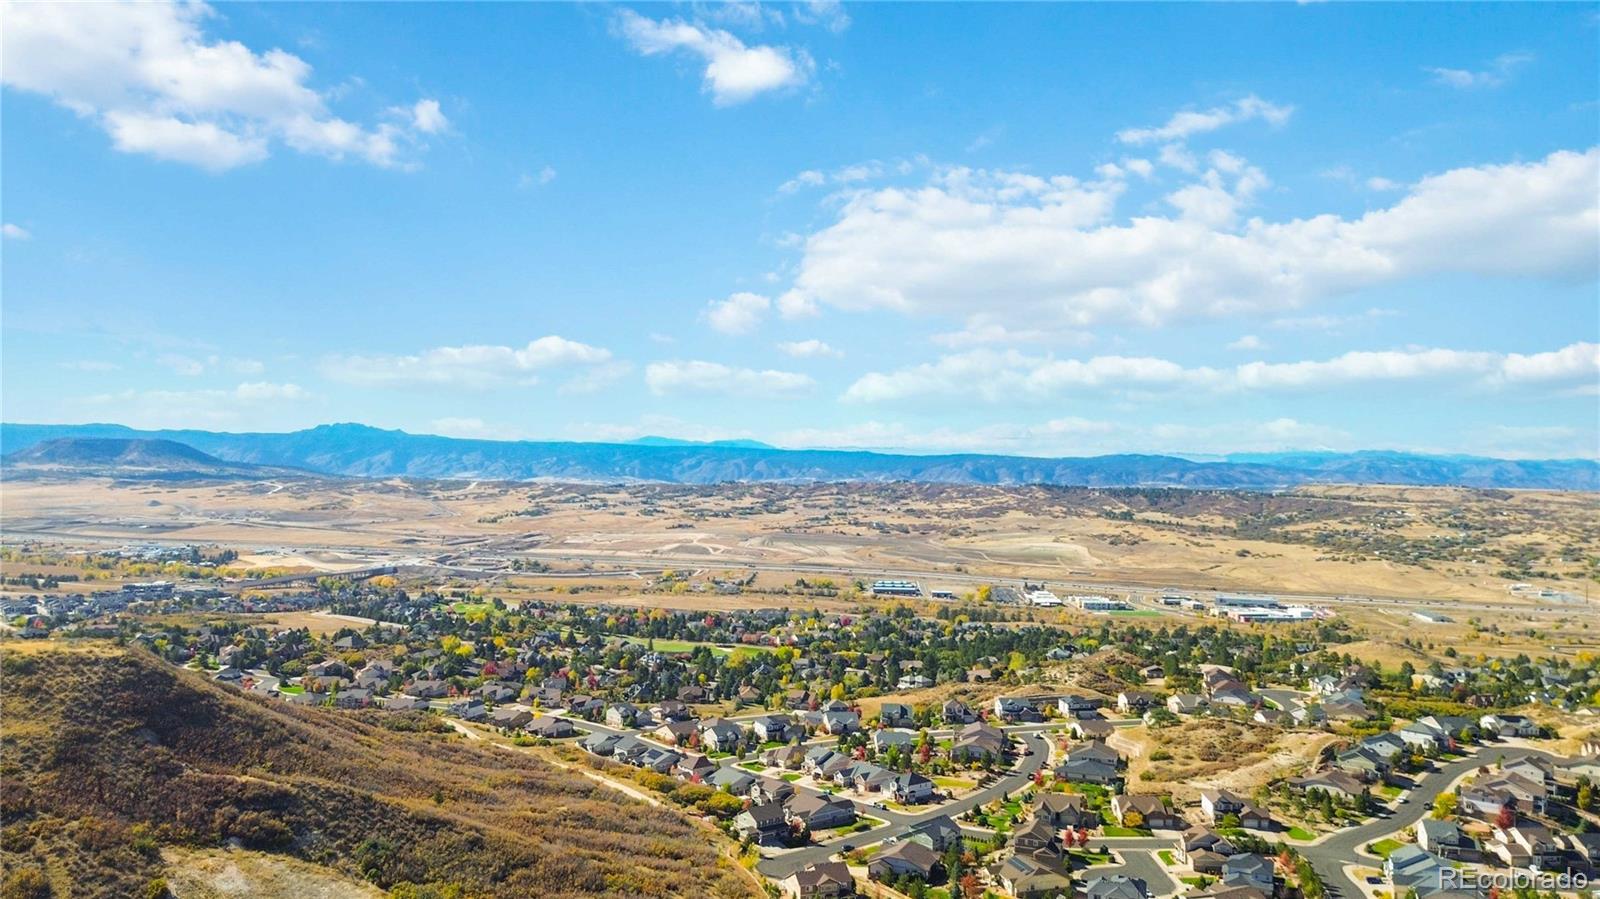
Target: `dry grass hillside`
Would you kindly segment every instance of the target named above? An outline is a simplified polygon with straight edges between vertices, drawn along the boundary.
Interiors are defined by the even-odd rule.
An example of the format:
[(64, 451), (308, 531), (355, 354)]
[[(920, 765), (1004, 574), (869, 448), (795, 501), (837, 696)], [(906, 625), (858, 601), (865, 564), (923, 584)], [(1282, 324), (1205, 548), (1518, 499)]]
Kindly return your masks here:
[(4, 827), (0, 858), (9, 879), (48, 879), (57, 896), (140, 896), (157, 878), (185, 879), (162, 855), (228, 845), (323, 866), (331, 877), (367, 881), (385, 889), (415, 883), (464, 896), (747, 896), (755, 885), (724, 856), (711, 833), (678, 813), (634, 803), (585, 778), (569, 775), (533, 758), (491, 752), (440, 732), (422, 716), (353, 717), (244, 696), (132, 650), (17, 647), (4, 647), (4, 733), (0, 743)]

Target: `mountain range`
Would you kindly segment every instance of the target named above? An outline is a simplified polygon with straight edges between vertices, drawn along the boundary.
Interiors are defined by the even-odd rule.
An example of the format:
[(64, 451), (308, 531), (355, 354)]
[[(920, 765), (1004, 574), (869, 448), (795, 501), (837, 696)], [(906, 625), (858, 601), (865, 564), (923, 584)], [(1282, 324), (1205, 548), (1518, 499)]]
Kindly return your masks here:
[(234, 464), (271, 467), (279, 477), (285, 469), (336, 476), (598, 481), (646, 481), (699, 484), (739, 481), (897, 481), (1005, 485), (1035, 484), (1110, 487), (1159, 486), (1202, 488), (1278, 489), (1305, 484), (1353, 483), (1600, 491), (1600, 462), (1592, 460), (1516, 460), (1390, 452), (1309, 452), (1238, 454), (1215, 461), (1197, 461), (1176, 456), (1126, 454), (1089, 457), (1047, 458), (985, 454), (910, 455), (852, 450), (790, 450), (747, 441), (700, 443), (651, 437), (632, 443), (479, 440), (415, 434), (357, 424), (332, 424), (286, 433), (237, 433), (196, 430), (141, 431), (115, 424), (7, 424), (0, 425), (0, 446), (9, 467), (29, 461), (29, 452), (41, 452), (34, 465), (49, 459), (93, 469), (113, 453), (158, 454), (169, 468), (184, 457), (180, 450), (68, 444), (37, 450), (51, 441), (169, 441), (209, 457), (190, 461), (200, 467)]

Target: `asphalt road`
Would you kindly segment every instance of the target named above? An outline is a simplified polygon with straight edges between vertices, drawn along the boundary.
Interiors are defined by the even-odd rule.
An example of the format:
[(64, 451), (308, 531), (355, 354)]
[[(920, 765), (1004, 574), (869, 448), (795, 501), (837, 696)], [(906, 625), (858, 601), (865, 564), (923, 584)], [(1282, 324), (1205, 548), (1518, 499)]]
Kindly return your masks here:
[(1317, 843), (1300, 847), (1299, 851), (1314, 867), (1331, 896), (1355, 899), (1364, 895), (1362, 890), (1343, 870), (1345, 865), (1358, 864), (1378, 867), (1376, 860), (1359, 854), (1358, 850), (1414, 824), (1430, 811), (1434, 799), (1460, 777), (1478, 767), (1492, 765), (1498, 758), (1508, 761), (1532, 756), (1555, 762), (1566, 761), (1563, 757), (1537, 750), (1519, 747), (1501, 747), (1490, 744), (1478, 748), (1473, 755), (1447, 764), (1420, 777), (1416, 785), (1407, 795), (1409, 803), (1395, 806), (1395, 812), (1386, 818), (1377, 818), (1359, 826), (1338, 831)]
[(814, 845), (786, 852), (764, 860), (757, 867), (760, 872), (769, 877), (780, 879), (815, 863), (826, 861), (846, 844), (857, 847), (877, 842), (904, 830), (908, 826), (943, 815), (955, 818), (969, 810), (1026, 787), (1035, 773), (1048, 761), (1048, 743), (1040, 734), (1030, 733), (1024, 737), (1025, 744), (1032, 748), (1033, 753), (1022, 757), (1016, 770), (987, 787), (960, 800), (943, 804), (924, 812), (909, 814), (866, 806), (864, 811), (872, 816), (886, 819), (891, 823), (852, 835), (848, 839), (825, 845)]

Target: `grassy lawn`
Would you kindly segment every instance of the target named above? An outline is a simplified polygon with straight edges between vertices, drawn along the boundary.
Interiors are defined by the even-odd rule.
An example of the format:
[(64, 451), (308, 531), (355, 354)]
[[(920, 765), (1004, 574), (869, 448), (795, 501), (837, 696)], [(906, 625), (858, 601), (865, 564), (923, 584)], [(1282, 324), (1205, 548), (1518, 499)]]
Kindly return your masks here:
[(1113, 857), (1108, 853), (1101, 853), (1079, 849), (1068, 850), (1069, 855), (1086, 866), (1108, 864), (1113, 861)]
[(1377, 793), (1383, 798), (1387, 800), (1392, 800), (1398, 797), (1402, 791), (1400, 787), (1392, 785), (1383, 785), (1378, 788)]
[(463, 615), (475, 613), (486, 613), (492, 610), (493, 606), (487, 602), (472, 603), (457, 601), (450, 606), (451, 611)]
[(1180, 879), (1182, 882), (1188, 885), (1198, 887), (1204, 887), (1210, 883), (1212, 879), (1206, 876), (1181, 877)]
[(1170, 866), (1175, 866), (1176, 862), (1173, 850), (1168, 850), (1164, 849), (1157, 852), (1158, 856), (1165, 865)]
[(1369, 852), (1385, 859), (1394, 851), (1403, 845), (1400, 841), (1392, 839), (1385, 839), (1370, 844), (1366, 847)]
[(722, 752), (710, 752), (706, 754), (709, 759), (718, 760), (732, 757), (733, 753), (724, 751)]
[[(655, 651), (666, 653), (688, 653), (700, 646), (708, 646), (714, 653), (726, 655), (732, 653), (732, 648), (709, 643), (662, 638), (658, 638), (653, 641), (653, 647)], [(652, 644), (650, 638), (631, 636), (620, 636), (623, 641), (644, 645)]]
[(786, 782), (792, 783), (801, 779), (803, 775), (797, 772), (788, 772), (780, 775), (780, 779)]
[(280, 684), (279, 689), (280, 693), (293, 694), (303, 694), (304, 688), (298, 685), (286, 685)]
[(1316, 834), (1303, 827), (1297, 825), (1289, 828), (1286, 835), (1292, 839), (1306, 841), (1315, 840)]
[(1131, 828), (1118, 825), (1105, 825), (1102, 829), (1104, 836), (1109, 837), (1143, 837), (1152, 835), (1151, 830), (1140, 828)]
[(738, 767), (755, 772), (765, 771), (766, 765), (760, 762), (752, 761), (748, 762), (739, 763)]
[(931, 778), (935, 785), (946, 790), (959, 790), (970, 789), (976, 786), (976, 782), (974, 781), (951, 777), (940, 777), (936, 776)]

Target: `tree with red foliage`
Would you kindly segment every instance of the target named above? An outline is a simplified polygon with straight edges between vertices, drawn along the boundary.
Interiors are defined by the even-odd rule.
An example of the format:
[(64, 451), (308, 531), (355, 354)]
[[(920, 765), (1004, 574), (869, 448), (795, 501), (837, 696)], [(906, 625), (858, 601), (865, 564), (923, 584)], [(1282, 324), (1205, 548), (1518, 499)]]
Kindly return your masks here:
[(1503, 830), (1515, 826), (1517, 819), (1516, 811), (1512, 805), (1507, 805), (1502, 807), (1496, 817), (1496, 826)]

